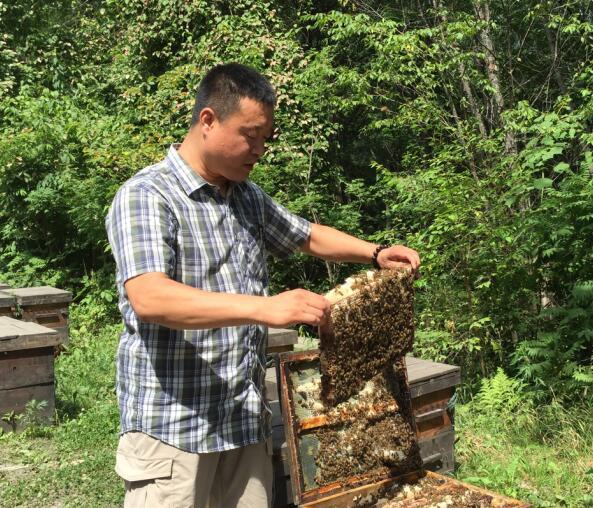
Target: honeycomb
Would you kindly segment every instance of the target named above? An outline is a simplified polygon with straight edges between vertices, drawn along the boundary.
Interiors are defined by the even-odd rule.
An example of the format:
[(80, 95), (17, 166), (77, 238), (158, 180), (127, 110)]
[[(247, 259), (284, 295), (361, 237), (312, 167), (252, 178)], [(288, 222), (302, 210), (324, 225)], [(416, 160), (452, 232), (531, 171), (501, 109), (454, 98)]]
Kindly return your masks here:
[(378, 475), (395, 474), (402, 474), (419, 469), (422, 463), (412, 421), (409, 393), (405, 384), (405, 365), (400, 361), (371, 380), (355, 398), (336, 406), (337, 412), (331, 408), (328, 412), (328, 425), (317, 432), (319, 443), (319, 450), (316, 457), (317, 470), (316, 483), (322, 485), (371, 472)]
[(411, 350), (414, 336), (413, 311), (413, 287), (414, 275), (409, 269), (369, 271), (351, 278), (324, 296), (332, 303), (330, 321), (320, 329), (321, 398), (326, 405), (333, 406), (348, 399), (360, 391), (368, 380), (379, 374)]

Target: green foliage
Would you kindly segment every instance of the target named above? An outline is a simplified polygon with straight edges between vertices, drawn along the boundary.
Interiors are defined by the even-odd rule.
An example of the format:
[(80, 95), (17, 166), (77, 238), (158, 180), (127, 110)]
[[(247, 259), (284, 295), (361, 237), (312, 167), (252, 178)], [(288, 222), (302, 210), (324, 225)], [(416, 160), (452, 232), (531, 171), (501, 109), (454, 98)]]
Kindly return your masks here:
[(533, 408), (531, 401), (525, 394), (525, 385), (520, 381), (515, 379), (509, 378), (500, 367), (492, 378), (486, 378), (482, 380), (482, 385), (473, 402), (473, 407), (478, 413), (505, 420), (509, 422), (515, 420), (521, 415), (529, 414)]
[(46, 410), (48, 403), (47, 399), (38, 401), (34, 399), (30, 399), (26, 404), (24, 413), (18, 416), (22, 417), (21, 422), (29, 435), (43, 435), (44, 429), (47, 425), (47, 421), (43, 417), (42, 413)]
[[(542, 310), (540, 316), (542, 330), (535, 339), (523, 341), (516, 350), (515, 355), (520, 366), (520, 370), (527, 379), (541, 385), (557, 390), (562, 383), (560, 389), (586, 396), (593, 383), (593, 359), (591, 353), (593, 349), (593, 282), (576, 283), (564, 307), (550, 307)], [(580, 363), (576, 360), (582, 356), (583, 350), (589, 361)]]
[[(213, 64), (234, 60), (250, 64), (268, 75), (278, 91), (277, 123), (281, 134), (254, 171), (253, 178), (275, 198), (302, 216), (377, 242), (405, 243), (421, 251), (424, 277), (417, 284), (417, 354), (462, 364), (469, 393), (500, 366), (546, 393), (579, 398), (591, 393), (593, 352), (589, 301), (574, 295), (593, 281), (592, 134), (593, 91), (591, 5), (529, 1), (513, 5), (512, 12), (493, 2), (488, 3), (490, 18), (481, 15), (477, 3), (367, 2), (301, 2), (294, 4), (269, 0), (204, 1), (158, 0), (61, 1), (45, 2), (0, 2), (0, 231), (0, 278), (15, 285), (50, 284), (73, 289), (79, 300), (92, 293), (113, 299), (113, 266), (102, 222), (117, 186), (141, 168), (162, 158), (169, 143), (181, 140), (188, 127), (196, 84)], [(290, 261), (271, 262), (272, 291), (299, 286), (323, 292), (357, 269), (295, 255)]]

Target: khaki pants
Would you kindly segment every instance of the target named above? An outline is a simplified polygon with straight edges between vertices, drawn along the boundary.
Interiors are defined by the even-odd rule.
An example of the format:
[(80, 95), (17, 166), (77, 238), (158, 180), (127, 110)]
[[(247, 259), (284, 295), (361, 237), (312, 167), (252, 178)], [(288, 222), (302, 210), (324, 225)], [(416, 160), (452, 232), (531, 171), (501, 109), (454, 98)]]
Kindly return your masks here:
[(270, 507), (272, 500), (272, 480), (271, 442), (255, 444), (229, 451), (199, 454), (186, 452), (166, 444), (141, 432), (129, 432), (120, 437), (116, 458), (116, 473), (125, 480), (125, 495), (124, 508), (227, 508), (240, 507), (249, 508)]

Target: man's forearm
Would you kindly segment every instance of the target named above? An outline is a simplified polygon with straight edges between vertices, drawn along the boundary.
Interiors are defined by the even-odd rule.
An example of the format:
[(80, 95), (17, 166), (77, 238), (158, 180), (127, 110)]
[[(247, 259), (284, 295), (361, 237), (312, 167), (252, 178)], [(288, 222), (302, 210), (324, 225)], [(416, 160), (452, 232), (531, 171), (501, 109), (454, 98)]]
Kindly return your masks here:
[(329, 261), (342, 262), (370, 263), (372, 255), (377, 245), (357, 238), (330, 227), (317, 224), (312, 224), (312, 228), (310, 237), (300, 250), (306, 253)]
[(144, 322), (155, 323), (175, 329), (203, 329), (250, 324), (260, 324), (278, 327), (284, 327), (303, 322), (317, 327), (324, 319), (329, 311), (329, 302), (321, 296), (302, 289), (287, 291), (271, 297), (204, 291), (172, 280), (163, 273), (154, 272), (142, 274), (125, 282), (125, 289), (129, 300), (138, 317)]
[(142, 321), (157, 323), (175, 329), (202, 329), (245, 324), (252, 324), (258, 322), (258, 310), (261, 306), (262, 297), (238, 294), (208, 292), (172, 280), (160, 273), (152, 273), (142, 275), (126, 282), (126, 291), (136, 313)]

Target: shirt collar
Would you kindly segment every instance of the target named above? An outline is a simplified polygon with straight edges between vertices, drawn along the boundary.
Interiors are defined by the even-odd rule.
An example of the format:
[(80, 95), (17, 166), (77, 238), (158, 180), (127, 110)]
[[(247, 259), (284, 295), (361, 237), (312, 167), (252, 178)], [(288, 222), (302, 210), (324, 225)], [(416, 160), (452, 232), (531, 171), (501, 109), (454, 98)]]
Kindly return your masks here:
[(181, 144), (176, 143), (171, 145), (167, 154), (167, 160), (174, 173), (180, 182), (184, 190), (189, 197), (192, 193), (206, 185), (214, 187), (189, 166), (178, 153), (178, 149)]

